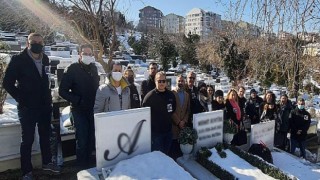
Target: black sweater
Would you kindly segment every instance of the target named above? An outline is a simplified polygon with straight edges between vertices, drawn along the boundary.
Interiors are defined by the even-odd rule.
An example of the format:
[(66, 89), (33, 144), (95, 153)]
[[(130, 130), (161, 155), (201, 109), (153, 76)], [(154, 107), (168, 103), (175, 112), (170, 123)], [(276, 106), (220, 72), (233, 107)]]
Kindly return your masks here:
[(3, 86), (8, 93), (16, 100), (18, 104), (18, 108), (26, 107), (29, 108), (50, 108), (52, 103), (51, 91), (49, 85), (49, 81), (48, 76), (45, 71), (45, 68), (49, 66), (49, 60), (47, 56), (43, 53), (42, 64), (42, 76), (40, 76), (39, 72), (35, 64), (33, 59), (29, 56), (26, 48), (19, 54), (12, 57), (10, 62), (7, 67), (3, 81)]
[(143, 107), (151, 107), (151, 132), (154, 133), (164, 133), (171, 132), (172, 126), (172, 115), (176, 109), (176, 105), (175, 96), (172, 91), (166, 90), (163, 92), (159, 92), (159, 91), (155, 89), (151, 91), (145, 96), (145, 97), (142, 104)]

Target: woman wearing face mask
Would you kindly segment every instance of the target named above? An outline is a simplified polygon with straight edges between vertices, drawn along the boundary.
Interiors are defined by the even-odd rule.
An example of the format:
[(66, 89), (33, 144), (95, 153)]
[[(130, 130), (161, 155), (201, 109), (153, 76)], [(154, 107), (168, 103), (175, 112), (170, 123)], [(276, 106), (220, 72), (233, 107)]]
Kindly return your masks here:
[(126, 78), (130, 85), (129, 84), (130, 92), (131, 108), (138, 108), (142, 107), (139, 105), (141, 105), (140, 100), (140, 96), (138, 92), (137, 88), (134, 82), (134, 73), (132, 69), (126, 69), (124, 73), (124, 77)]
[(122, 68), (121, 64), (113, 64), (113, 68), (111, 73), (109, 76), (109, 80), (106, 84), (100, 85), (97, 91), (96, 96), (94, 108), (94, 113), (106, 112), (124, 110), (129, 109), (131, 108), (130, 101), (130, 91), (129, 84), (126, 79), (122, 76)]

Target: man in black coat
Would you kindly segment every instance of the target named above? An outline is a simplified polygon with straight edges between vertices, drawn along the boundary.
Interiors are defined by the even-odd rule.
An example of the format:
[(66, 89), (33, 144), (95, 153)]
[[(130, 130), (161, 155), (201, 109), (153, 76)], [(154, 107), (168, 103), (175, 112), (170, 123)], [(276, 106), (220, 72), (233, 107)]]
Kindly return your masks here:
[(189, 95), (190, 103), (190, 107), (191, 113), (189, 113), (189, 121), (187, 125), (187, 126), (192, 127), (193, 127), (193, 114), (202, 113), (200, 112), (205, 112), (205, 110), (201, 104), (199, 98), (199, 91), (197, 87), (195, 86), (194, 85), (196, 78), (196, 74), (193, 72), (189, 72), (187, 75), (187, 82), (185, 90)]
[(96, 93), (99, 86), (99, 78), (93, 55), (93, 46), (86, 44), (80, 47), (80, 59), (76, 62), (70, 65), (65, 71), (60, 84), (59, 89), (59, 95), (63, 98), (71, 103), (71, 112), (74, 119), (74, 124), (76, 131), (76, 150), (77, 162), (82, 168), (86, 168), (90, 159), (92, 151), (95, 147), (95, 139), (93, 107), (94, 107)]
[(276, 146), (283, 150), (287, 150), (285, 148), (287, 144), (287, 135), (289, 127), (289, 120), (290, 114), (293, 108), (291, 101), (289, 100), (287, 95), (286, 94), (282, 94), (280, 98), (280, 101), (278, 107), (279, 118), (277, 120), (276, 125), (275, 142), (274, 140), (275, 146)]
[(172, 142), (172, 115), (176, 109), (176, 101), (175, 96), (173, 92), (166, 89), (166, 76), (164, 72), (158, 72), (155, 77), (156, 84), (156, 88), (149, 92), (145, 97), (142, 104), (143, 107), (151, 107), (151, 151), (160, 151), (168, 155)]
[(251, 121), (251, 124), (256, 124), (260, 122), (260, 115), (259, 117), (260, 106), (263, 101), (263, 99), (257, 95), (257, 93), (255, 89), (251, 89), (250, 93), (250, 97), (246, 104), (245, 108), (245, 112), (247, 116), (248, 115)]
[(311, 121), (311, 116), (308, 111), (305, 110), (305, 101), (303, 98), (299, 98), (298, 101), (297, 107), (293, 110), (291, 112), (289, 120), (289, 127), (291, 147), (291, 153), (294, 154), (296, 147), (300, 147), (300, 155), (304, 158), (306, 158), (306, 152), (305, 150), (306, 146), (306, 142), (307, 132), (309, 128)]
[(130, 98), (131, 108), (138, 108), (142, 107), (140, 105), (140, 100), (138, 91), (136, 85), (134, 83), (134, 73), (132, 69), (128, 69), (124, 72), (124, 76), (130, 84), (129, 86), (130, 90)]
[(143, 102), (143, 100), (146, 94), (152, 90), (156, 87), (155, 82), (155, 76), (158, 71), (158, 67), (157, 63), (150, 63), (149, 66), (148, 73), (149, 71), (149, 76), (147, 80), (142, 81), (141, 86), (141, 102)]
[(37, 125), (40, 138), (40, 144), (42, 159), (43, 169), (58, 173), (60, 172), (60, 168), (51, 162), (50, 140), (51, 130), (52, 100), (50, 87), (49, 86), (49, 78), (48, 76), (50, 72), (48, 57), (43, 52), (43, 38), (40, 34), (32, 33), (28, 37), (27, 46), (21, 53), (12, 57), (10, 62), (8, 65), (3, 81), (3, 86), (6, 90), (17, 102), (18, 115), (21, 126), (22, 134), (22, 139), (20, 149), (21, 158), (20, 158), (22, 174), (24, 179), (32, 178), (32, 173), (31, 152), (34, 139), (35, 127)]

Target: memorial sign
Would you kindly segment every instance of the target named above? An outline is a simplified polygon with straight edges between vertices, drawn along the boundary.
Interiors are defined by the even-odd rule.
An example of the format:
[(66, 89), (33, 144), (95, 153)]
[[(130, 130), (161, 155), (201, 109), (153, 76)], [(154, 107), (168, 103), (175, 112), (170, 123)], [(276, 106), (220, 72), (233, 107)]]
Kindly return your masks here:
[(97, 168), (99, 171), (104, 167), (110, 167), (122, 160), (130, 158), (136, 155), (143, 154), (151, 151), (151, 133), (150, 108), (149, 107), (145, 108), (141, 108), (128, 110), (118, 111), (103, 113), (99, 113), (94, 115), (95, 119), (95, 127), (96, 149), (96, 156)]

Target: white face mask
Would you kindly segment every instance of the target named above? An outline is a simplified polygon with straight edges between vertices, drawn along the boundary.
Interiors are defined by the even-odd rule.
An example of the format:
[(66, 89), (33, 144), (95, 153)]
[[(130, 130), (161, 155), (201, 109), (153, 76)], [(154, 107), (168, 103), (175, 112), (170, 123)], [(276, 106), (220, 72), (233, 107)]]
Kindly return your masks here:
[(81, 60), (84, 64), (89, 65), (89, 64), (94, 62), (95, 61), (93, 57), (91, 56), (89, 56), (83, 55)]
[(122, 73), (120, 72), (112, 72), (112, 78), (116, 81), (120, 81), (122, 77)]

